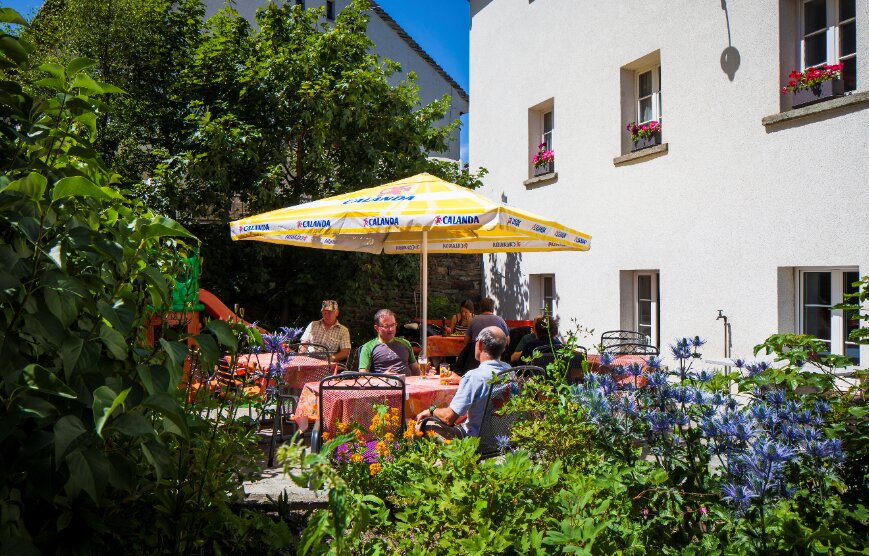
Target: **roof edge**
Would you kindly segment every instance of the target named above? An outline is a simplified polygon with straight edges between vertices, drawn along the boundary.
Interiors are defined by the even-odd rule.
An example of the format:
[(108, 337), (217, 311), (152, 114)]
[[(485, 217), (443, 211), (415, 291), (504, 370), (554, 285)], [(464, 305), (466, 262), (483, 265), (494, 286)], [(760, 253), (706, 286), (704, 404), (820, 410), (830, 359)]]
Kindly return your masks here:
[(371, 0), (371, 9), (376, 14), (391, 28), (398, 34), (401, 39), (425, 61), (435, 69), (437, 73), (443, 77), (458, 93), (458, 94), (464, 101), (469, 103), (469, 95), (404, 29), (375, 1)]

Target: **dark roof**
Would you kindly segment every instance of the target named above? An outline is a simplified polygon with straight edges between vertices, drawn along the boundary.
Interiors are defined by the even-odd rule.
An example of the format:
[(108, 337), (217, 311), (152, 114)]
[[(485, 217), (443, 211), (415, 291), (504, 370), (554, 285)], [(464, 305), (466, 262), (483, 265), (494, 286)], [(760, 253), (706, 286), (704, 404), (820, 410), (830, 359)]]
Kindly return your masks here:
[(469, 97), (467, 92), (451, 77), (446, 72), (411, 36), (381, 7), (374, 1), (372, 1), (372, 11), (375, 13), (405, 41), (408, 45), (413, 50), (430, 65), (457, 91), (459, 95), (465, 102), (469, 102)]

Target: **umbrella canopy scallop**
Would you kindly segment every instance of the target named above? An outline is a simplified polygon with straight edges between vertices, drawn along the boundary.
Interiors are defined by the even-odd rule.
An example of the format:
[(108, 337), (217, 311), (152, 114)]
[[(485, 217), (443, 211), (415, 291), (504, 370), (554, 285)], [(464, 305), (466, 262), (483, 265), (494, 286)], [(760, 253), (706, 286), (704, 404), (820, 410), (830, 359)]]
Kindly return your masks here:
[(493, 201), (469, 189), (447, 182), (426, 172), (381, 186), (314, 201), (245, 218), (231, 223), (232, 240), (251, 240), (324, 249), (395, 254), (422, 253), (424, 240), (429, 253), (474, 253), (544, 251), (584, 251), (589, 249), (591, 236), (523, 210)]

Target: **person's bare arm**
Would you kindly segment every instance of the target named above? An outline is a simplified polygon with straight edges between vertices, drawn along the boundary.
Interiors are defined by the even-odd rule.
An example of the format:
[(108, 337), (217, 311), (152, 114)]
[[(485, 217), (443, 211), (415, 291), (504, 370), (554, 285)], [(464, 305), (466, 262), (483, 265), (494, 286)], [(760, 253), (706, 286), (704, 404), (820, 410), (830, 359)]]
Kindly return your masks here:
[(350, 352), (350, 348), (346, 348), (340, 350), (333, 355), (333, 361), (337, 362), (341, 362), (347, 359)]
[[(434, 416), (447, 424), (451, 426), (454, 425), (459, 416), (449, 407), (444, 407), (435, 409)], [(432, 415), (428, 409), (427, 409), (417, 414), (417, 423)]]

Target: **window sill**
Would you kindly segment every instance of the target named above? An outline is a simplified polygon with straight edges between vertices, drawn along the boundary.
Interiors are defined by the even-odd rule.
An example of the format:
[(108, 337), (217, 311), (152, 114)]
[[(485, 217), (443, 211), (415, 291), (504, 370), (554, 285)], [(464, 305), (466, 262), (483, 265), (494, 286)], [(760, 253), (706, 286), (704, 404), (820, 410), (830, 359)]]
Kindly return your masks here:
[(792, 121), (818, 114), (821, 114), (842, 108), (856, 106), (863, 104), (869, 104), (869, 91), (856, 92), (800, 108), (794, 109), (764, 117), (762, 120), (762, 124), (767, 127)]
[(631, 164), (664, 155), (668, 153), (668, 143), (662, 143), (662, 144), (636, 151), (614, 158), (613, 161), (614, 166), (619, 166)]
[(531, 189), (557, 181), (558, 175), (557, 171), (551, 173), (543, 174), (539, 176), (533, 177), (524, 181), (523, 183), (527, 189)]

